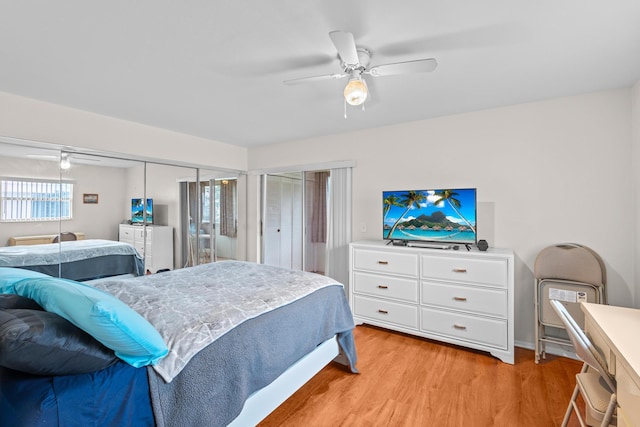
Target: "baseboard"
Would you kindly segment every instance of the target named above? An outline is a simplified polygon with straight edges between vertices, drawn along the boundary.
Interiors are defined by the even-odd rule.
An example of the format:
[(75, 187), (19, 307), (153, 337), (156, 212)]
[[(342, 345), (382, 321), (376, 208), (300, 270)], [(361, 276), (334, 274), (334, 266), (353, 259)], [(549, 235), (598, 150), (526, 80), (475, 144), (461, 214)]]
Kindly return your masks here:
[[(579, 360), (575, 353), (567, 347), (551, 343), (546, 343), (545, 348), (547, 354), (552, 354), (558, 356)], [(515, 346), (535, 351), (535, 346), (533, 343), (520, 341), (515, 341)]]

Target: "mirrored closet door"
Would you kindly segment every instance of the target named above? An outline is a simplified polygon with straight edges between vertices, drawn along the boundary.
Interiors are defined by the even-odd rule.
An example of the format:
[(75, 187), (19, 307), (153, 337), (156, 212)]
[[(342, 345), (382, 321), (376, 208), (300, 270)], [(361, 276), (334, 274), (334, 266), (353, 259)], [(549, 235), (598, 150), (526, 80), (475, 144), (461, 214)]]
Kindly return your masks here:
[[(123, 251), (137, 253), (138, 262), (128, 261), (131, 275), (151, 274), (217, 260), (238, 259), (238, 174), (139, 160), (125, 159), (114, 156), (40, 147), (45, 144), (0, 141), (0, 177), (2, 181), (0, 232), (0, 265), (38, 270), (51, 275), (79, 280), (92, 280), (123, 273), (123, 259), (129, 259)], [(108, 262), (101, 262), (99, 267), (89, 261), (78, 259), (90, 254), (96, 256), (109, 252)], [(45, 257), (48, 267), (37, 266)], [(21, 253), (20, 260), (10, 253)]]

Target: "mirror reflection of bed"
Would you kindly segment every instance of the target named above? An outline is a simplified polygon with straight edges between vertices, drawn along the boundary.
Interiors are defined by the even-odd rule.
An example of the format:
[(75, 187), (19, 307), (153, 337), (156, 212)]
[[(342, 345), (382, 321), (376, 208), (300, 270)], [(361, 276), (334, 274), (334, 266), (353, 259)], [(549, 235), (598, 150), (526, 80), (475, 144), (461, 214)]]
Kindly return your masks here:
[[(130, 244), (116, 241), (100, 239), (84, 239), (84, 233), (76, 233), (68, 232), (60, 235), (50, 236), (27, 236), (10, 238), (10, 242), (20, 243), (12, 246), (0, 247), (0, 267), (15, 267), (42, 273), (52, 276), (81, 281), (85, 281), (117, 276), (124, 277), (134, 277), (144, 274), (145, 270), (144, 260), (138, 251)], [(44, 243), (28, 244), (49, 239), (52, 243)], [(77, 240), (78, 235), (83, 238)]]

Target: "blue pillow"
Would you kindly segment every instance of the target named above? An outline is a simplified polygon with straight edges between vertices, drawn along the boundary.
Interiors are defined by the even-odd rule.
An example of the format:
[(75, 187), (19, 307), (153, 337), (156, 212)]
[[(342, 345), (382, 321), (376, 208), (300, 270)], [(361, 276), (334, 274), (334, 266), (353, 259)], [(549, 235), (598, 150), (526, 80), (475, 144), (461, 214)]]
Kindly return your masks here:
[(26, 278), (9, 285), (0, 285), (0, 293), (14, 293), (34, 300), (47, 311), (55, 313), (66, 319), (79, 328), (88, 333), (105, 346), (113, 350), (118, 357), (134, 367), (139, 367), (154, 364), (168, 353), (168, 349), (158, 331), (143, 317), (117, 298), (96, 288), (75, 281), (46, 276), (37, 278)]
[(0, 287), (3, 286), (12, 285), (18, 281), (23, 279), (28, 278), (51, 277), (47, 275), (39, 272), (20, 268), (0, 267)]

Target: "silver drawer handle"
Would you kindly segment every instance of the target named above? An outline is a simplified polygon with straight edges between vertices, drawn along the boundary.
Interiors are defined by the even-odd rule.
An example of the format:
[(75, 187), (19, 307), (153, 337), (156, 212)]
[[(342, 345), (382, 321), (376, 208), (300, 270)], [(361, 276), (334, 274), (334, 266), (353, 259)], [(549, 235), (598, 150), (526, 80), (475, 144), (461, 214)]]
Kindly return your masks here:
[(465, 297), (454, 297), (453, 299), (456, 301), (467, 301), (467, 298)]
[(455, 324), (453, 325), (455, 329), (464, 330), (468, 329), (466, 327), (466, 326)]
[(388, 289), (388, 286), (386, 285), (378, 285), (377, 287), (381, 289)]
[(463, 268), (454, 268), (452, 271), (456, 273), (466, 273), (467, 271), (467, 269)]
[(389, 262), (388, 261), (384, 261), (380, 260), (379, 262), (378, 260), (378, 264), (384, 265), (388, 265)]
[(378, 312), (382, 314), (388, 314), (388, 311), (380, 309), (378, 309)]

